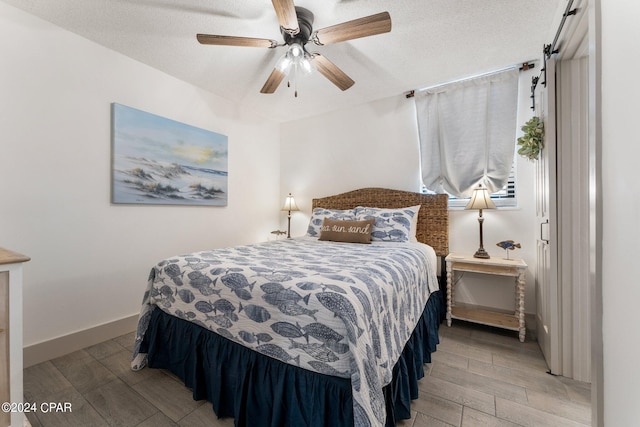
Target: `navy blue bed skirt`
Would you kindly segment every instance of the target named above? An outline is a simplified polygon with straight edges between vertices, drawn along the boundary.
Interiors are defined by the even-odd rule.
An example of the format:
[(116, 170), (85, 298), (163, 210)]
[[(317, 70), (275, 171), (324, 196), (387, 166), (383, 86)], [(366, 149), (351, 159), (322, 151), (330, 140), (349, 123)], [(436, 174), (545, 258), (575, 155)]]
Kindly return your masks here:
[[(192, 391), (194, 400), (208, 399), (218, 417), (233, 417), (237, 427), (299, 427), (303, 426), (324, 427), (353, 426), (352, 393), (350, 379), (334, 377), (312, 372), (258, 353), (202, 327), (167, 314), (155, 308), (140, 351), (148, 353), (148, 367), (169, 370), (181, 379)], [(439, 290), (431, 295), (416, 327), (393, 370), (393, 381), (384, 388), (387, 414), (387, 426), (395, 426), (396, 420), (410, 419), (410, 402), (418, 397), (418, 380), (424, 376), (423, 363), (429, 363), (439, 341), (438, 328), (443, 316), (443, 299)]]

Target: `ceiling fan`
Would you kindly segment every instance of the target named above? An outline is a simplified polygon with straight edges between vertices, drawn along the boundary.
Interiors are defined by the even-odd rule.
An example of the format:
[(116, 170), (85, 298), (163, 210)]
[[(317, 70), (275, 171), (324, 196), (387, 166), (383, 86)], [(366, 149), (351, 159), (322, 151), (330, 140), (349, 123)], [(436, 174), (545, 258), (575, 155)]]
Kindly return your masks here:
[(197, 39), (201, 44), (216, 45), (273, 48), (284, 46), (288, 46), (287, 52), (279, 59), (270, 75), (259, 92), (267, 94), (274, 93), (282, 81), (292, 71), (295, 79), (296, 72), (307, 73), (311, 71), (312, 64), (326, 78), (343, 91), (348, 89), (355, 83), (351, 78), (327, 58), (316, 52), (310, 53), (306, 48), (306, 44), (310, 41), (319, 46), (385, 33), (391, 31), (391, 20), (388, 12), (383, 12), (353, 20), (314, 31), (312, 26), (314, 18), (313, 13), (304, 8), (295, 6), (292, 0), (271, 0), (279, 22), (284, 42), (280, 44), (276, 41), (271, 39), (201, 34), (197, 34)]

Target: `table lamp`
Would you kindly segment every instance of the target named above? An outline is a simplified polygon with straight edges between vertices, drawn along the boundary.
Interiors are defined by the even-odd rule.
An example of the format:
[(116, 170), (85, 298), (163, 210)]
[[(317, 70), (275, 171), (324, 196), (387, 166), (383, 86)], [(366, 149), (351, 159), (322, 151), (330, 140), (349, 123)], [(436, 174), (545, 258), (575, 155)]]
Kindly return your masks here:
[(482, 216), (483, 209), (495, 209), (496, 207), (494, 203), (491, 199), (488, 190), (480, 185), (478, 188), (474, 189), (473, 193), (469, 202), (464, 209), (469, 210), (479, 210), (479, 216), (478, 218), (479, 226), (480, 246), (474, 255), (474, 257), (487, 259), (491, 257), (489, 255), (485, 250), (483, 246), (483, 223), (484, 219)]
[(291, 212), (294, 211), (299, 211), (299, 209), (296, 204), (294, 198), (290, 192), (289, 194), (286, 198), (283, 206), (281, 210), (282, 211), (288, 211), (288, 221), (287, 238), (291, 238), (290, 231)]

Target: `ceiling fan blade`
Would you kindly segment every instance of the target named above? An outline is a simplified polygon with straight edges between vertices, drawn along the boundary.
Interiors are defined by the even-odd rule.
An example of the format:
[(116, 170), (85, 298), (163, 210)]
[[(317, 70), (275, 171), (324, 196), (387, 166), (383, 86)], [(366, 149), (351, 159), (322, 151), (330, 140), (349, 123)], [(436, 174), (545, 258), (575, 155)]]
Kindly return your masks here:
[(257, 38), (226, 36), (219, 35), (197, 34), (197, 39), (199, 43), (209, 45), (241, 46), (246, 47), (256, 47), (273, 48), (277, 46), (277, 42), (274, 40)]
[(267, 80), (260, 91), (261, 93), (268, 94), (274, 93), (286, 75), (280, 71), (276, 68), (274, 68)]
[(272, 0), (273, 6), (275, 10), (281, 29), (291, 35), (296, 35), (299, 31), (299, 26), (296, 12), (293, 0)]
[(339, 68), (333, 63), (325, 57), (319, 54), (314, 54), (313, 62), (319, 72), (339, 88), (344, 91), (350, 88), (355, 82)]
[(391, 19), (388, 12), (382, 12), (377, 14), (357, 19), (321, 29), (316, 31), (311, 38), (318, 45), (323, 45), (345, 41), (373, 35), (381, 34), (391, 31)]

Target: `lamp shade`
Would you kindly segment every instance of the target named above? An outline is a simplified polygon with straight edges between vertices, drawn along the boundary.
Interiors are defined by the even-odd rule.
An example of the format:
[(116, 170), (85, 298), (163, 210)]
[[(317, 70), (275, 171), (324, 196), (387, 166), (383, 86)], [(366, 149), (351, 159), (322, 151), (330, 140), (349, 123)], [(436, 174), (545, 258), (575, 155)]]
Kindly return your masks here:
[(295, 200), (293, 196), (292, 196), (290, 192), (289, 194), (286, 198), (283, 206), (281, 210), (282, 211), (299, 211), (299, 209), (295, 202)]
[(480, 186), (474, 190), (470, 200), (464, 209), (471, 210), (497, 209), (493, 201), (490, 197), (488, 190), (484, 187)]

